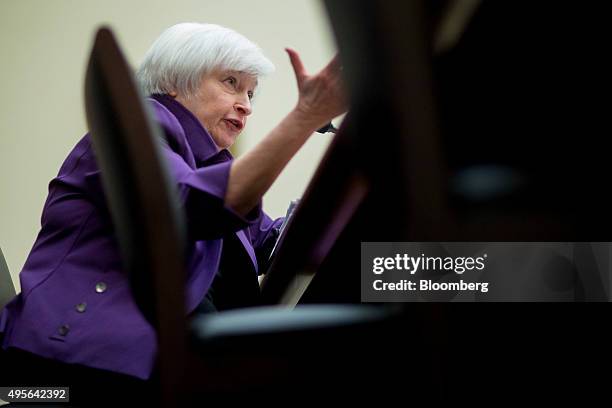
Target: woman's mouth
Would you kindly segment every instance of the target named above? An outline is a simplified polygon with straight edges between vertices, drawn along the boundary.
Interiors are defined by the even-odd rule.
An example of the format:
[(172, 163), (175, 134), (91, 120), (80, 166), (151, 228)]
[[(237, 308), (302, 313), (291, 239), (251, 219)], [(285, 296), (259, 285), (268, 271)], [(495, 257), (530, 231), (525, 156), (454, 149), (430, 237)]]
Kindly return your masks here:
[(229, 129), (235, 132), (240, 132), (242, 129), (243, 125), (240, 121), (232, 119), (223, 119), (224, 122)]

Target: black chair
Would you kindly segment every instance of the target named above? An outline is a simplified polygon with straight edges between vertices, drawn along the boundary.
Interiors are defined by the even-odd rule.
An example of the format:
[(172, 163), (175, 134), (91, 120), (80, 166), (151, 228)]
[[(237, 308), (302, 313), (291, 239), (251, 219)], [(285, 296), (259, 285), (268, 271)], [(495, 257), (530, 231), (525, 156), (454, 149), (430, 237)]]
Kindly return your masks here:
[(4, 309), (3, 308), (16, 294), (15, 290), (10, 273), (3, 254), (0, 248), (0, 310)]
[(345, 379), (347, 386), (352, 379), (364, 378), (360, 369), (364, 359), (356, 358), (367, 340), (374, 342), (381, 337), (389, 319), (387, 308), (343, 305), (310, 305), (293, 309), (275, 306), (229, 311), (197, 318), (188, 325), (184, 308), (184, 280), (185, 222), (172, 181), (160, 152), (163, 137), (160, 129), (150, 118), (146, 106), (110, 29), (102, 27), (97, 33), (90, 58), (85, 81), (85, 100), (88, 123), (110, 213), (121, 249), (125, 271), (129, 274), (135, 299), (142, 311), (156, 329), (158, 333), (161, 400), (164, 406), (173, 406), (199, 399), (202, 392), (223, 390), (276, 391), (278, 386), (291, 386), (310, 379), (313, 372), (319, 373), (329, 381)]
[[(4, 307), (16, 294), (15, 290), (10, 273), (3, 254), (0, 248), (0, 313)], [(0, 333), (0, 345), (3, 338), (3, 333)]]

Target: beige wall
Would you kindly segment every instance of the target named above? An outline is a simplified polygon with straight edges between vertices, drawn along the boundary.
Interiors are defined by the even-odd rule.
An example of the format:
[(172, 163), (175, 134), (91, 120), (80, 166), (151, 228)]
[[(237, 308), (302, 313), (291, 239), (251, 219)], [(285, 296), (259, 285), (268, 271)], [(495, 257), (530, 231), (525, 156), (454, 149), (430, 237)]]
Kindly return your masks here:
[[(198, 0), (0, 0), (0, 89), (4, 92), (0, 104), (0, 244), (18, 289), (18, 275), (40, 227), (40, 214), (46, 196), (48, 183), (56, 174), (65, 156), (86, 130), (83, 108), (82, 85), (86, 60), (95, 28), (101, 24), (109, 24), (114, 30), (131, 64), (135, 67), (152, 42), (163, 29), (175, 23), (185, 21), (212, 22), (233, 28), (260, 45), (277, 67), (277, 72), (263, 82), (250, 122), (238, 145), (238, 154), (254, 145), (293, 107), (297, 94), (292, 71), (283, 48), (288, 45), (299, 51), (307, 68), (313, 71), (320, 69), (334, 54), (333, 39), (321, 4), (315, 0), (235, 0), (231, 2)], [(329, 136), (315, 134), (293, 160), (265, 198), (264, 208), (273, 216), (283, 215), (289, 201), (300, 196), (330, 140)]]

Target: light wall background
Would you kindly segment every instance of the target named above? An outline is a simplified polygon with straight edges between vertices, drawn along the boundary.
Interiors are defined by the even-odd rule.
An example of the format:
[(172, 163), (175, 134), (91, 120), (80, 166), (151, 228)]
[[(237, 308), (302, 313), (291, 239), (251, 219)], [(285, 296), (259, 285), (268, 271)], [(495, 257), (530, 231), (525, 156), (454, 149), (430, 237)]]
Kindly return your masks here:
[[(96, 27), (104, 23), (113, 29), (129, 62), (135, 68), (154, 40), (164, 29), (175, 23), (189, 21), (217, 23), (234, 29), (259, 45), (277, 68), (277, 72), (262, 82), (254, 107), (254, 112), (234, 151), (238, 155), (253, 146), (271, 130), (294, 105), (297, 99), (297, 91), (292, 69), (283, 47), (289, 46), (299, 51), (307, 69), (313, 73), (325, 66), (335, 53), (335, 45), (322, 4), (316, 0), (236, 0), (229, 2), (200, 0), (0, 0), (0, 88), (3, 94), (0, 100), (0, 247), (4, 253), (16, 287), (20, 290), (18, 276), (40, 228), (40, 217), (49, 182), (55, 176), (67, 154), (86, 131), (83, 103), (83, 82), (86, 63)], [(272, 217), (283, 216), (290, 200), (300, 197), (330, 141), (332, 136), (315, 134), (294, 158), (264, 198), (264, 208)]]

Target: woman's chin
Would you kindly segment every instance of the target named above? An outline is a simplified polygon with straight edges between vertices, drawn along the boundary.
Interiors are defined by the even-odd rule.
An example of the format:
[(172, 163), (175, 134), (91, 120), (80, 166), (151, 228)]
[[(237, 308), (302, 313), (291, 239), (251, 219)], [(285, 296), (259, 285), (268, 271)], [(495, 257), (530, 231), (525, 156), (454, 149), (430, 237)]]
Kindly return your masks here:
[(235, 143), (238, 136), (238, 134), (234, 134), (232, 135), (228, 135), (223, 139), (224, 145), (223, 149), (224, 148), (228, 149), (229, 148)]
[(219, 132), (219, 133), (211, 135), (216, 145), (221, 149), (227, 149), (231, 147), (235, 142), (239, 134), (235, 133)]

